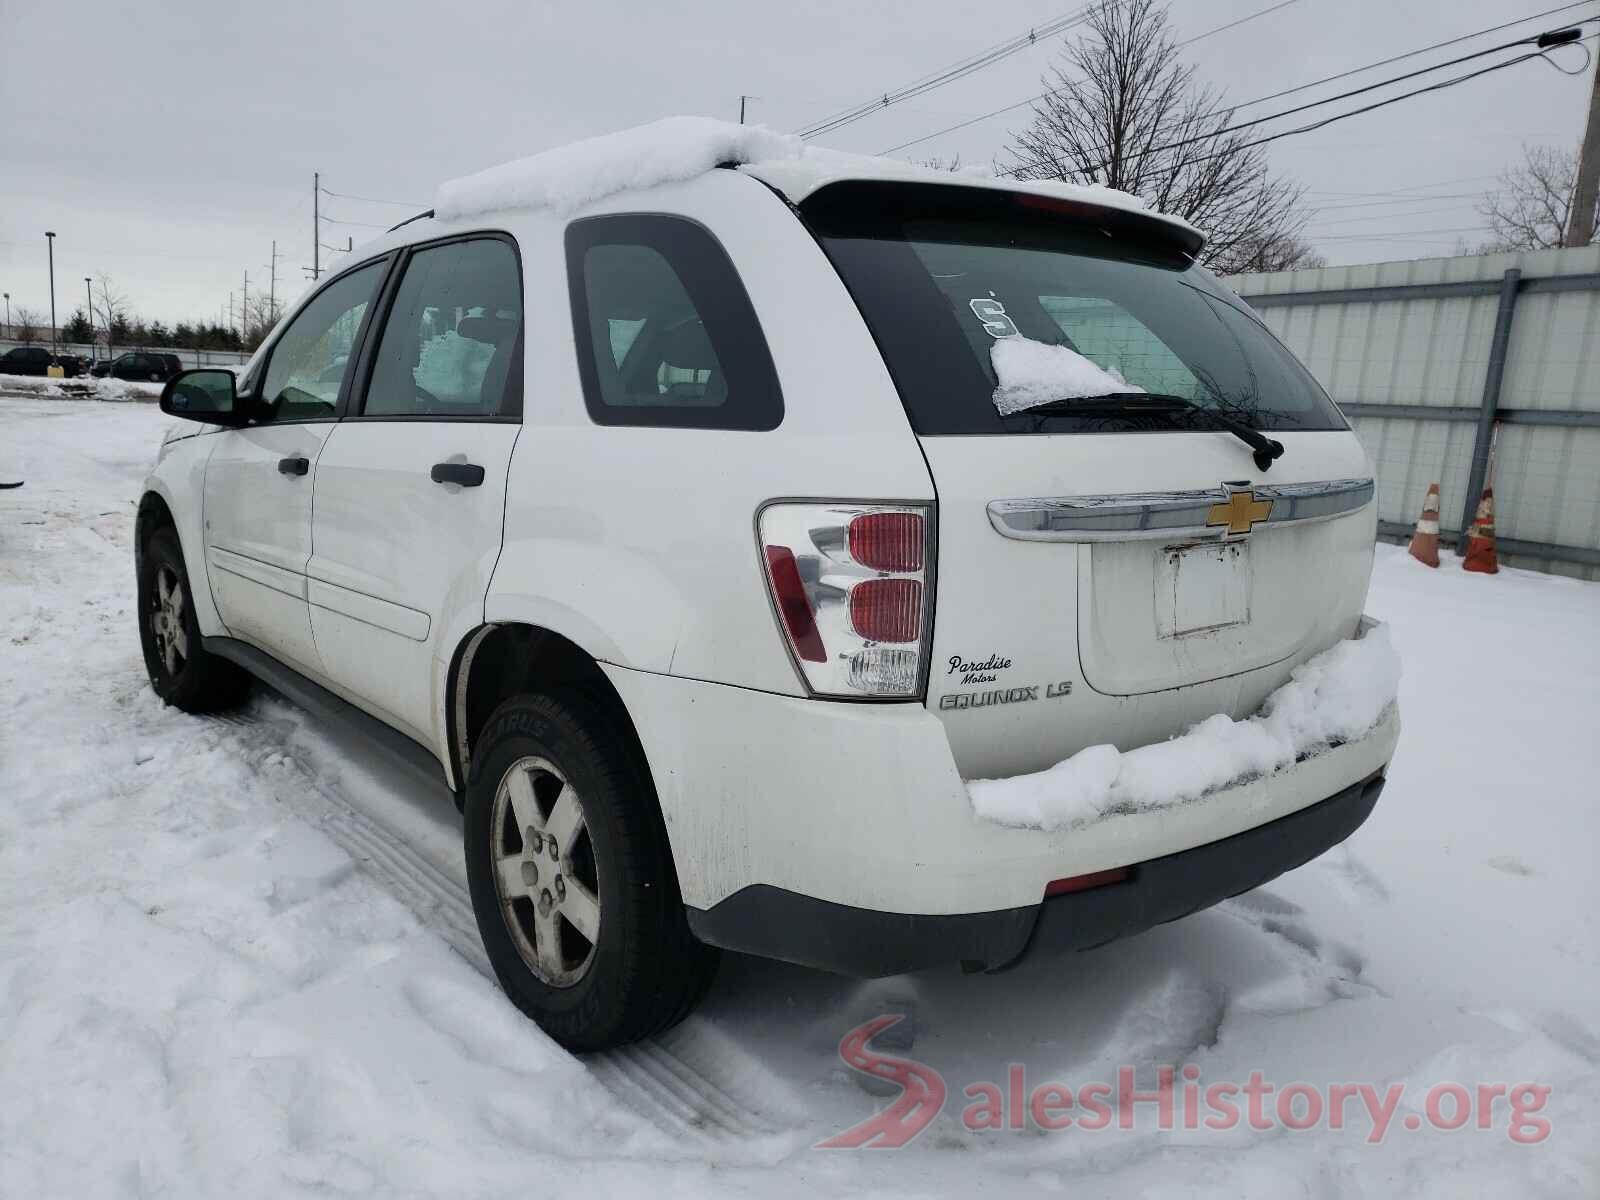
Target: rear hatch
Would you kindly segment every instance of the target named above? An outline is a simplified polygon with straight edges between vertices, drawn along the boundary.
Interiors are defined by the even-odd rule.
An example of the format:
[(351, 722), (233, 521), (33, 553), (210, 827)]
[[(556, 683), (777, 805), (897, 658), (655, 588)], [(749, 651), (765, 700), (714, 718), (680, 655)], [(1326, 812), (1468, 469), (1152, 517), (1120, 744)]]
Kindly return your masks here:
[[(940, 185), (856, 181), (825, 186), (800, 205), (877, 338), (927, 460), (939, 500), (937, 585), (928, 705), (944, 719), (965, 775), (1004, 775), (1046, 766), (1086, 745), (1106, 741), (1126, 749), (1170, 736), (1215, 711), (1243, 717), (1303, 659), (1353, 631), (1365, 599), (1375, 522), (1370, 466), (1338, 410), (1299, 363), (1232, 294), (1195, 263), (1192, 231), (1136, 213), (1032, 195)], [(1282, 444), (1280, 458), (1257, 460), (1264, 438)]]

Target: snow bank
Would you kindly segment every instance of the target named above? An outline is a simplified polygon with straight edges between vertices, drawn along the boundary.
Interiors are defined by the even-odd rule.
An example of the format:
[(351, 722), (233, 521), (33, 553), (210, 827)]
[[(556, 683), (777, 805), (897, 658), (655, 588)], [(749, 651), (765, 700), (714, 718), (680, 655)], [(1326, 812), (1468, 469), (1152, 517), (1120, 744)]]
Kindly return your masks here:
[(1396, 698), (1402, 667), (1385, 625), (1375, 625), (1361, 638), (1344, 641), (1297, 667), (1289, 681), (1270, 695), (1259, 714), (1239, 723), (1218, 713), (1169, 741), (1123, 753), (1109, 745), (1093, 745), (1047, 770), (1006, 779), (969, 781), (968, 790), (977, 815), (1005, 825), (1049, 830), (1088, 821), (1113, 811), (1147, 810), (1175, 805), (1226, 785), (1286, 768), (1300, 759), (1370, 732)]
[(723, 164), (799, 158), (803, 148), (798, 136), (778, 133), (760, 125), (742, 125), (706, 118), (679, 116), (565, 145), (441, 184), (434, 203), (435, 215), (444, 220), (505, 208), (551, 208), (564, 213), (618, 192), (689, 179)]
[(1002, 415), (1008, 415), (1059, 399), (1085, 398), (1116, 392), (1141, 392), (1145, 389), (1130, 386), (1116, 369), (1107, 370), (1066, 346), (1049, 344), (1020, 336), (997, 338), (991, 349), (991, 360), (999, 383), (993, 394), (993, 404)]
[(54, 379), (43, 377), (0, 374), (0, 393), (52, 399), (91, 399), (107, 401), (154, 401), (159, 398), (162, 388), (161, 384), (89, 377)]

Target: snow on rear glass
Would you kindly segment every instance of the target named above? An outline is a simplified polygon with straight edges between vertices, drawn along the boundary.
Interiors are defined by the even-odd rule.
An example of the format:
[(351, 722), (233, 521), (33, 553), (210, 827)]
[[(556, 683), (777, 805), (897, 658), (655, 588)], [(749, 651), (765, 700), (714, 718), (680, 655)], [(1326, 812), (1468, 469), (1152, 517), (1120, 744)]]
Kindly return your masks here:
[(1104, 368), (1068, 347), (1041, 342), (1019, 335), (996, 338), (991, 350), (991, 361), (998, 381), (993, 396), (994, 407), (1003, 415), (1009, 415), (1056, 400), (1086, 398), (1121, 392), (1141, 392), (1145, 389), (1130, 385), (1115, 367)]

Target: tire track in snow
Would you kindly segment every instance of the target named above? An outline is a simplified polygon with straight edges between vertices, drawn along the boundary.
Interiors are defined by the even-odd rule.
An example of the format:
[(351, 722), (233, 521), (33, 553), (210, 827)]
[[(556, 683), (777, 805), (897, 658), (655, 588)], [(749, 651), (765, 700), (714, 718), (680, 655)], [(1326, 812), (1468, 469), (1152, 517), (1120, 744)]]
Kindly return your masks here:
[[(808, 1139), (806, 1129), (811, 1123), (798, 1101), (752, 1056), (701, 1019), (694, 1017), (653, 1039), (611, 1051), (583, 1056), (581, 1061), (618, 1101), (677, 1139), (723, 1153), (740, 1147), (762, 1161), (774, 1160)], [(276, 791), (296, 816), (318, 829), (350, 856), (359, 870), (374, 879), (479, 972), (492, 979), (468, 894), (459, 884), (390, 829), (360, 809), (316, 772), (307, 769), (287, 744), (293, 730), (248, 715), (224, 714), (203, 718), (234, 741), (249, 769), (259, 774), (269, 758), (290, 768), (292, 784)]]

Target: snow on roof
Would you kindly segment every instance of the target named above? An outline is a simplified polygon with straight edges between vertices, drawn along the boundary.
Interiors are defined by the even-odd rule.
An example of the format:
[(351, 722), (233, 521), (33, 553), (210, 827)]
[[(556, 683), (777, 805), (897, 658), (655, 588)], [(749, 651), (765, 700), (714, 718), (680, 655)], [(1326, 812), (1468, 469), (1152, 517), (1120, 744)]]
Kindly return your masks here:
[(560, 146), (442, 184), (438, 191), (433, 210), (443, 220), (509, 208), (547, 208), (570, 211), (619, 192), (690, 179), (723, 164), (799, 158), (805, 147), (797, 136), (777, 133), (761, 125), (742, 125), (705, 118), (678, 116)]
[(440, 220), (460, 219), (506, 208), (546, 208), (566, 213), (620, 192), (687, 180), (723, 165), (735, 165), (797, 202), (828, 184), (849, 180), (919, 181), (1040, 195), (1150, 215), (1189, 232), (1198, 232), (1178, 218), (1149, 211), (1138, 197), (1101, 186), (998, 178), (979, 167), (952, 172), (887, 158), (852, 154), (806, 145), (797, 135), (780, 133), (760, 125), (743, 125), (708, 118), (677, 116), (560, 146), (441, 184), (433, 208)]

